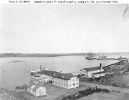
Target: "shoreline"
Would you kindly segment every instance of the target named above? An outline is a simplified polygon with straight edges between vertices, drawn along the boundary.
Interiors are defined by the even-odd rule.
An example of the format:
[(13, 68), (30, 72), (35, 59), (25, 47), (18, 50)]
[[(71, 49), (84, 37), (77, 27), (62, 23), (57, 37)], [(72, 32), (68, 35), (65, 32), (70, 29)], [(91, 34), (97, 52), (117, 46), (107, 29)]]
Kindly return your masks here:
[[(65, 56), (84, 56), (88, 53), (0, 53), (0, 58), (9, 57), (52, 57)], [(107, 55), (114, 54), (112, 55), (117, 54), (129, 54), (129, 52), (117, 52), (115, 53), (103, 53), (103, 54)], [(97, 52), (96, 54), (98, 54)]]

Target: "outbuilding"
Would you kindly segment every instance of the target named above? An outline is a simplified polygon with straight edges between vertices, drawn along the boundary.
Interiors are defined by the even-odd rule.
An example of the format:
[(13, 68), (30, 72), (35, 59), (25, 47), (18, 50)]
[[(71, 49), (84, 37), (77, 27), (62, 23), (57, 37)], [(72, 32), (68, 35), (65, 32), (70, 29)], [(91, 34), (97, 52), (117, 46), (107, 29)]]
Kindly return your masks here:
[(38, 83), (31, 82), (28, 84), (27, 91), (29, 92), (35, 96), (38, 97), (36, 96), (41, 96), (46, 95), (46, 89), (43, 85), (43, 83), (38, 82), (40, 83), (36, 82)]

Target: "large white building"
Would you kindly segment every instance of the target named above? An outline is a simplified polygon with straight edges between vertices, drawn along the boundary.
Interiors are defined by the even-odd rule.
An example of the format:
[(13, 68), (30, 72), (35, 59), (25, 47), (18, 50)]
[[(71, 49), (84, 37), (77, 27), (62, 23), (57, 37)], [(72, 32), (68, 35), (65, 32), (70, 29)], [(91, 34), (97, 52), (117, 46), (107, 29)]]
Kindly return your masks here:
[(59, 74), (56, 74), (54, 78), (53, 76), (52, 82), (53, 84), (64, 88), (69, 89), (79, 87), (79, 78), (75, 76), (74, 76), (71, 74), (62, 74), (58, 77)]
[(105, 76), (105, 72), (100, 63), (100, 66), (94, 67), (86, 68), (79, 70), (81, 71), (81, 75), (88, 78), (94, 77), (97, 78), (103, 76)]
[(54, 71), (47, 70), (43, 70), (39, 73), (42, 75), (45, 74), (45, 75), (53, 77), (52, 78), (52, 84), (58, 86), (68, 89), (79, 87), (79, 78), (75, 76), (70, 73), (62, 73)]

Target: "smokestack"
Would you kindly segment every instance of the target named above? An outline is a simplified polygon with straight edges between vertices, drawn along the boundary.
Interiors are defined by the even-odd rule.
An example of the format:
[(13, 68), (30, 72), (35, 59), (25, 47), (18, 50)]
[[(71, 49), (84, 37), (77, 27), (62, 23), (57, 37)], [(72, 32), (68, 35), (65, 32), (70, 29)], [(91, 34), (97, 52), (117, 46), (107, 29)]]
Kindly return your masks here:
[(100, 68), (102, 66), (101, 62), (100, 64)]
[(102, 64), (100, 62), (100, 67), (102, 70)]
[(41, 64), (40, 66), (40, 72), (41, 70)]

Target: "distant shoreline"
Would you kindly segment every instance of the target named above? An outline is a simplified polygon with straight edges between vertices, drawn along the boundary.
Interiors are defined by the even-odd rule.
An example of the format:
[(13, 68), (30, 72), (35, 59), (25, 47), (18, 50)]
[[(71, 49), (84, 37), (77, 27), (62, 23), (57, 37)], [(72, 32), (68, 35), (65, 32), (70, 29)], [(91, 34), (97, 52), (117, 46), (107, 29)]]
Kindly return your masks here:
[(20, 53), (1, 53), (0, 56), (0, 58), (9, 57), (52, 57), (65, 56), (83, 56), (87, 53), (69, 53), (55, 54), (41, 54), (37, 53), (31, 54), (27, 53), (29, 54), (26, 54), (22, 53), (24, 54)]
[[(88, 53), (0, 53), (0, 58), (7, 57), (52, 57), (65, 56), (84, 56)], [(124, 54), (129, 53), (129, 52), (118, 52), (114, 53), (102, 53), (106, 55), (113, 54), (121, 54), (119, 53)], [(98, 54), (97, 52), (96, 54)]]

